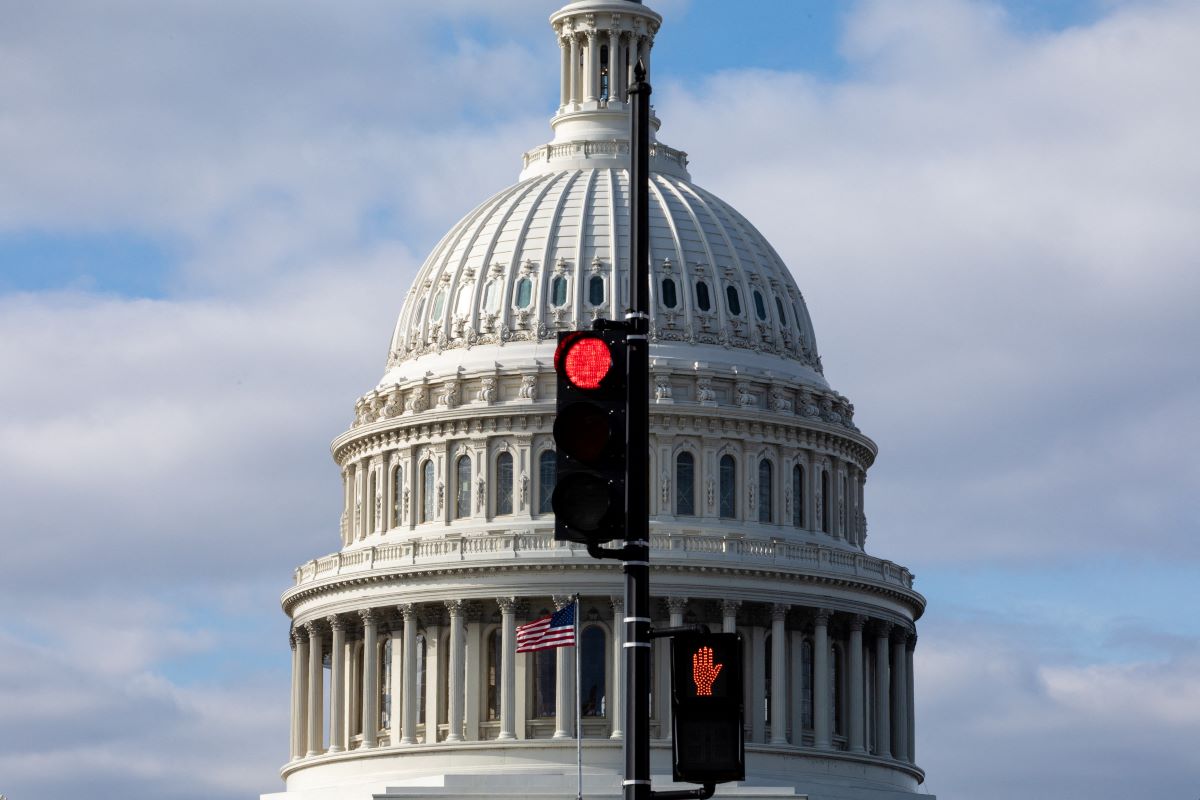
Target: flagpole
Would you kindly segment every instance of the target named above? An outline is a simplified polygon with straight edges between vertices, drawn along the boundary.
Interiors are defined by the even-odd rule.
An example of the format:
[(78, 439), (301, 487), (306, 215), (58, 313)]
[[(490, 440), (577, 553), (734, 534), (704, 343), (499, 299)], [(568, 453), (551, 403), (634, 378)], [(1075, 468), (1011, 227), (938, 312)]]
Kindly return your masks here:
[(582, 800), (582, 763), (581, 718), (582, 714), (581, 703), (581, 643), (579, 635), (580, 631), (580, 597), (577, 592), (574, 599), (575, 605), (574, 623), (575, 629), (575, 651), (574, 655), (575, 667), (575, 703), (577, 754), (577, 800)]

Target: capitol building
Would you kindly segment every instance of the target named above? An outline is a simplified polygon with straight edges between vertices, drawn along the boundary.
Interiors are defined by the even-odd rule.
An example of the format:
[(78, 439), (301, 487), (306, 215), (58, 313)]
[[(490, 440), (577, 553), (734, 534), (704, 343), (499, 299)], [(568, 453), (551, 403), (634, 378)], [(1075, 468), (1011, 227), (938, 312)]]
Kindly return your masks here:
[[(549, 22), (560, 47), (560, 90), (551, 141), (522, 154), (518, 182), (480, 203), (441, 237), (403, 300), (379, 382), (355, 402), (352, 424), (332, 442), (344, 500), (338, 550), (299, 565), (281, 602), (292, 623), (290, 758), (281, 770), (286, 789), (263, 800), (389, 800), (403, 798), (574, 798), (577, 715), (583, 735), (584, 797), (619, 798), (622, 773), (623, 574), (619, 562), (592, 560), (581, 545), (555, 541), (553, 511), (556, 334), (623, 317), (628, 300), (630, 66), (642, 58), (654, 82), (652, 46), (663, 17), (636, 0), (580, 0), (555, 11)], [(658, 119), (652, 116), (650, 174), (651, 328), (650, 362), (651, 590), (655, 626), (700, 623), (744, 636), (746, 782), (718, 786), (717, 796), (827, 800), (898, 800), (917, 796), (924, 777), (915, 750), (913, 653), (924, 603), (907, 568), (869, 555), (865, 486), (877, 445), (859, 430), (852, 403), (827, 383), (808, 309), (791, 270), (746, 217), (692, 180), (687, 154), (657, 139)], [(668, 657), (669, 643), (654, 641), (650, 729), (655, 789), (672, 788)], [(579, 646), (517, 654), (515, 628), (570, 602), (581, 596)]]

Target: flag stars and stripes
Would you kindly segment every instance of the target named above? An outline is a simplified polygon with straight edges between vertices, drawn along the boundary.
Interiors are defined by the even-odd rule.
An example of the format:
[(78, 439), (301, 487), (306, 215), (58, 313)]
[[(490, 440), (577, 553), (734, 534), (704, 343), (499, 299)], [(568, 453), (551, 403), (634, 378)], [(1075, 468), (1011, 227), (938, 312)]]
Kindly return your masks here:
[(549, 616), (525, 624), (516, 628), (516, 652), (529, 652), (560, 647), (575, 646), (575, 615), (576, 603), (572, 602)]

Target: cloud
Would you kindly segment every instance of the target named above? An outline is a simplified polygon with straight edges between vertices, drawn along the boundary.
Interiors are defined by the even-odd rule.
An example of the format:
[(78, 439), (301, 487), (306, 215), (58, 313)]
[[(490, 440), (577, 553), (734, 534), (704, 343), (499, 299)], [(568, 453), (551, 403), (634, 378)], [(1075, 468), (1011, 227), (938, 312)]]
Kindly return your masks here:
[(874, 530), (871, 546), (902, 561), (1065, 557), (1082, 547), (1094, 552), (1165, 548), (1194, 560), (1200, 548), (1178, 531), (1195, 513), (1187, 498), (1200, 478), (1191, 410), (1200, 404), (1200, 386), (1186, 342), (1200, 339), (1193, 298), (1200, 293), (1200, 234), (1187, 210), (1200, 203), (1200, 161), (1185, 137), (1200, 124), (1189, 76), (1200, 69), (1200, 12), (1191, 4), (1137, 4), (1119, 8), (1093, 24), (1041, 36), (1018, 35), (998, 6), (940, 1), (917, 4), (866, 3), (850, 19), (843, 47), (852, 78), (835, 84), (787, 73), (729, 72), (695, 89), (670, 85), (661, 101), (665, 139), (686, 130), (696, 179), (732, 202), (761, 227), (789, 263), (810, 303), (829, 378), (858, 404), (857, 421), (882, 445), (868, 500), (868, 517), (890, 523)]

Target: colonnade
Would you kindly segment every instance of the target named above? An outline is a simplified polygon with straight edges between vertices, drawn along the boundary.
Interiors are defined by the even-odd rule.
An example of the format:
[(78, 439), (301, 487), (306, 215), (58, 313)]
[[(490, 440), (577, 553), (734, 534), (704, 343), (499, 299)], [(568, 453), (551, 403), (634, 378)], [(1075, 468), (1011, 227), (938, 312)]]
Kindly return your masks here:
[[(532, 703), (537, 675), (515, 648), (518, 617), (538, 617), (547, 597), (506, 597), (488, 601), (447, 601), (366, 609), (309, 620), (293, 628), (291, 756), (293, 760), (342, 751), (491, 739), (574, 738), (574, 658), (583, 654), (580, 647), (555, 650), (554, 718), (536, 718)], [(912, 664), (917, 635), (908, 624), (841, 610), (740, 601), (693, 601), (680, 597), (661, 598), (659, 624), (709, 623), (711, 629), (742, 633), (744, 643), (745, 719), (747, 743), (853, 753), (915, 763)], [(605, 630), (602, 718), (585, 727), (585, 735), (621, 738), (623, 600), (608, 597), (582, 599), (586, 624)], [(670, 728), (668, 641), (655, 640), (652, 735), (667, 738)], [(486, 651), (492, 630), (499, 636), (499, 665)], [(552, 605), (559, 608), (571, 598), (555, 596)]]
[[(575, 25), (564, 23), (559, 28), (559, 41), (561, 53), (560, 109), (571, 110), (603, 104), (617, 104), (626, 102), (633, 64), (642, 59), (649, 75), (650, 55), (654, 37), (643, 30), (621, 29), (618, 19), (608, 23), (598, 20), (592, 25)], [(603, 82), (606, 74), (608, 83)]]

